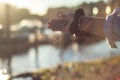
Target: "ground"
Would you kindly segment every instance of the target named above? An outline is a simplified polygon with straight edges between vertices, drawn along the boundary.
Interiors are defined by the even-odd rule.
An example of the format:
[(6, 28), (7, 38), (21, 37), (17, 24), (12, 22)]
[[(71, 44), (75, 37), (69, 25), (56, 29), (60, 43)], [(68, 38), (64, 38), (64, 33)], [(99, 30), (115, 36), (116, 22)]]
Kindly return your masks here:
[(120, 56), (116, 56), (118, 57), (114, 57), (103, 60), (100, 60), (92, 62), (81, 63), (79, 62), (70, 62), (62, 64), (60, 64), (57, 66), (53, 68), (38, 70), (40, 71), (30, 73), (26, 73), (17, 75), (16, 77), (32, 77), (33, 79), (34, 80), (97, 80), (95, 79), (100, 80), (120, 80)]

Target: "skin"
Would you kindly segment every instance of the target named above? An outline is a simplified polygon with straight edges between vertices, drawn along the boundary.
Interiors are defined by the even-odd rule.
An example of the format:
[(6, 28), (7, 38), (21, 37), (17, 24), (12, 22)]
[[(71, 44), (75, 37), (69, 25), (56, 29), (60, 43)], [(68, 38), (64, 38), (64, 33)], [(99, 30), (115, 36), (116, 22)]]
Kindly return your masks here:
[[(91, 43), (91, 42), (94, 43), (98, 42), (106, 38), (104, 38), (105, 36), (103, 30), (103, 28), (104, 24), (103, 24), (105, 20), (105, 18), (95, 18), (89, 17), (91, 18), (85, 17), (80, 18), (82, 19), (81, 21), (83, 22), (79, 22), (80, 24), (78, 29), (81, 28), (79, 29), (86, 32), (86, 33), (81, 35), (80, 33), (75, 33), (77, 41), (81, 43)], [(74, 34), (71, 34), (70, 30), (69, 30), (71, 22), (73, 21), (73, 18), (60, 18), (56, 19), (52, 19), (48, 24), (49, 27), (47, 27), (54, 31), (60, 31), (64, 34), (65, 34), (64, 38), (65, 37), (67, 36), (67, 40), (68, 38), (69, 37), (73, 35)], [(73, 23), (73, 29), (71, 30), (76, 29)], [(64, 21), (59, 21), (62, 20)], [(98, 25), (99, 23), (99, 27)], [(93, 29), (94, 27), (94, 31)], [(94, 24), (95, 23), (97, 24)], [(87, 42), (86, 41), (87, 39)]]
[(97, 35), (101, 37), (105, 37), (104, 30), (104, 26), (105, 18), (92, 17), (88, 17), (85, 16), (81, 17), (81, 21), (80, 19), (78, 26), (81, 31), (83, 31)]

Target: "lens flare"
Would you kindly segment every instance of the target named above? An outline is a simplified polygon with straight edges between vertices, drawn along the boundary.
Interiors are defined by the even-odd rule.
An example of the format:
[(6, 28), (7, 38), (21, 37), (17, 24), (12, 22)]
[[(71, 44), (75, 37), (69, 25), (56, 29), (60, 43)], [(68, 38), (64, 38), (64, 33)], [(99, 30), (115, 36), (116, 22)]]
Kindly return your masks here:
[(112, 7), (108, 6), (106, 8), (106, 14), (110, 14), (111, 10), (111, 8)]
[(98, 14), (99, 10), (97, 7), (94, 7), (93, 10), (93, 14), (96, 15)]

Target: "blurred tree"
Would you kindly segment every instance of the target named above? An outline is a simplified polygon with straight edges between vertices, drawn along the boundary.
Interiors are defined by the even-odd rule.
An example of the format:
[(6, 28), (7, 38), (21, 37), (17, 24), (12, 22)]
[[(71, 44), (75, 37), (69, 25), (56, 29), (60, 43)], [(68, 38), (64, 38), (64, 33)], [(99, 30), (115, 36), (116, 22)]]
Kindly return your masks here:
[(5, 25), (6, 24), (5, 20), (6, 22), (6, 14), (5, 16), (6, 12), (6, 7), (4, 6), (8, 5), (9, 6), (9, 12), (8, 12), (10, 16), (10, 22), (11, 24), (18, 23), (22, 20), (25, 19), (37, 19), (42, 21), (43, 23), (45, 21), (43, 17), (38, 15), (34, 15), (29, 12), (29, 10), (25, 9), (19, 9), (14, 6), (9, 5), (10, 4), (1, 3), (0, 6), (1, 6), (0, 9), (0, 24)]
[(4, 24), (5, 26), (5, 19), (6, 21), (5, 17), (6, 15), (5, 12), (6, 12), (5, 9), (5, 5), (1, 3), (0, 4), (1, 8), (0, 6), (0, 24)]
[(83, 8), (85, 12), (86, 15), (89, 16), (94, 16), (96, 15), (93, 15), (93, 8), (95, 7), (99, 9), (97, 10), (99, 10), (97, 15), (96, 16), (103, 17), (107, 14), (105, 14), (105, 9), (107, 4), (105, 3), (101, 0), (102, 1), (99, 1), (95, 3), (92, 2), (90, 3), (89, 4), (84, 2), (85, 3), (81, 4), (75, 8)]
[(46, 20), (52, 19), (57, 17), (56, 16), (59, 14), (57, 13), (64, 12), (73, 12), (73, 10), (74, 9), (65, 7), (61, 7), (59, 8), (49, 8), (49, 9), (47, 13), (44, 17)]
[(109, 3), (112, 9), (112, 10), (116, 7), (120, 7), (120, 0), (109, 0)]
[(99, 10), (98, 14), (97, 15), (97, 16), (102, 17), (103, 17), (107, 14), (105, 13), (106, 5), (103, 1), (102, 1), (100, 1), (94, 4), (94, 6), (96, 6)]

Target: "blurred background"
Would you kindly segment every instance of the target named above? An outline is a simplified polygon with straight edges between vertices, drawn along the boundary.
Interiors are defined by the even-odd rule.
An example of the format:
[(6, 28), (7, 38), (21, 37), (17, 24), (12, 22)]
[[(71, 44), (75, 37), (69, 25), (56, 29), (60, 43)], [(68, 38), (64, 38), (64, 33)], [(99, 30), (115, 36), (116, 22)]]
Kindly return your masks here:
[[(85, 47), (85, 48), (78, 51), (78, 47), (75, 43), (73, 47), (74, 48), (68, 48), (64, 53), (61, 53), (61, 49), (53, 44), (51, 40), (51, 36), (52, 37), (60, 34), (58, 33), (57, 33), (49, 29), (48, 30), (47, 22), (51, 19), (56, 18), (60, 12), (73, 12), (77, 9), (79, 8), (83, 8), (87, 16), (91, 16), (104, 17), (112, 12), (115, 7), (119, 7), (120, 5), (120, 0), (0, 0), (0, 80), (6, 80), (10, 75), (14, 75), (26, 72), (36, 71), (40, 69), (53, 67), (60, 63), (67, 62), (72, 62), (76, 61), (79, 62), (92, 61), (119, 55), (120, 50), (116, 49), (113, 49), (107, 46), (107, 44), (105, 40), (93, 45)], [(18, 79), (21, 80), (25, 80), (23, 79)], [(32, 80), (30, 79), (25, 79), (28, 80)], [(60, 40), (56, 40), (56, 42), (58, 41)]]

